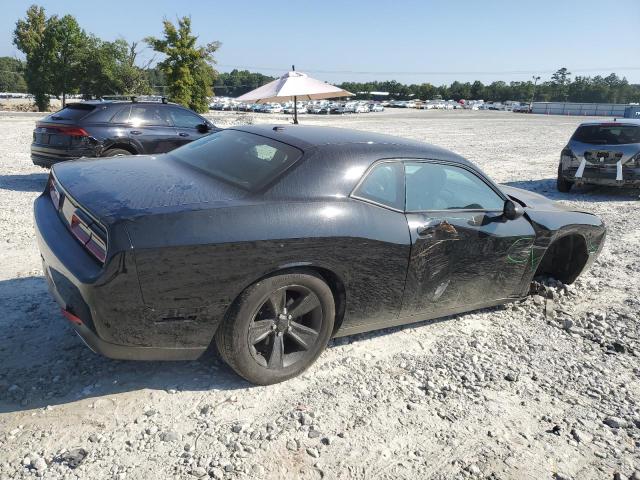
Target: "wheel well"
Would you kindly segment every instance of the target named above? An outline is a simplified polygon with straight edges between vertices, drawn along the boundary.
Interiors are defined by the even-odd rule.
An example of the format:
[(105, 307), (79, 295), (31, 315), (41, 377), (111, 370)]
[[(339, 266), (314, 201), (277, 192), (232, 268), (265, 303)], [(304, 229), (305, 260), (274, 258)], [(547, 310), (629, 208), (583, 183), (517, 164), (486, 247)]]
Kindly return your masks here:
[(578, 234), (571, 234), (562, 237), (554, 241), (547, 249), (536, 271), (536, 276), (543, 275), (551, 276), (566, 284), (573, 283), (582, 271), (588, 259), (588, 253), (585, 238)]
[[(346, 304), (346, 291), (343, 283), (339, 276), (330, 270), (325, 268), (314, 266), (297, 266), (293, 267), (287, 267), (280, 270), (273, 271), (252, 283), (258, 282), (267, 277), (295, 272), (310, 272), (320, 276), (328, 285), (332, 292), (335, 304), (335, 312), (334, 333), (339, 329), (343, 322)], [(236, 299), (234, 303), (238, 300)]]
[(120, 149), (125, 150), (132, 154), (136, 156), (137, 152), (132, 146), (128, 144), (116, 143), (117, 144), (108, 145), (110, 146), (101, 153), (103, 154), (113, 149)]

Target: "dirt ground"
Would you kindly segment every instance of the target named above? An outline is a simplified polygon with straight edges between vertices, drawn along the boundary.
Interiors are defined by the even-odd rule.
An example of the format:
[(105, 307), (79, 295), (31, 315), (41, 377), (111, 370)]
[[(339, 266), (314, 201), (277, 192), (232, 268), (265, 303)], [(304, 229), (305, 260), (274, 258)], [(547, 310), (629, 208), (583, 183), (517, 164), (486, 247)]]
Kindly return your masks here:
[[(28, 478), (105, 479), (188, 478), (467, 479), (640, 479), (640, 259), (640, 211), (637, 191), (583, 187), (568, 194), (557, 193), (554, 183), (559, 153), (582, 118), (526, 115), (500, 112), (392, 111), (346, 116), (301, 116), (301, 123), (338, 126), (394, 134), (432, 143), (456, 151), (479, 165), (496, 181), (541, 193), (571, 207), (600, 214), (609, 228), (606, 245), (596, 265), (570, 287), (547, 280), (540, 293), (516, 304), (453, 317), (444, 321), (424, 323), (335, 340), (311, 369), (299, 378), (271, 387), (251, 387), (212, 355), (187, 363), (113, 361), (93, 354), (68, 327), (46, 289), (33, 231), (32, 202), (43, 189), (48, 173), (30, 163), (29, 144), (37, 114), (0, 113), (0, 332), (0, 479)], [(245, 122), (289, 121), (283, 116), (218, 113), (210, 117), (221, 126)]]

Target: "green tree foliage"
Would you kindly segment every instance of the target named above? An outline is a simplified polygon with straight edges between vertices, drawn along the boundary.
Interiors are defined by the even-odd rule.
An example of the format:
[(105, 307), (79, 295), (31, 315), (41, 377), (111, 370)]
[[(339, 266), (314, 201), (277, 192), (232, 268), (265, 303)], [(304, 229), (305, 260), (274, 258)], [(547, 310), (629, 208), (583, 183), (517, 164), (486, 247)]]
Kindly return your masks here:
[(83, 29), (81, 29), (75, 18), (69, 15), (61, 17), (53, 16), (47, 20), (45, 29), (44, 44), (50, 59), (48, 74), (50, 78), (52, 92), (62, 96), (62, 104), (65, 105), (67, 93), (77, 93), (83, 67), (84, 53), (87, 48), (89, 38)]
[(552, 75), (550, 83), (554, 90), (554, 100), (561, 101), (565, 101), (568, 97), (569, 85), (571, 82), (570, 75), (572, 74), (564, 66), (558, 70)]
[[(486, 85), (479, 81), (463, 83), (456, 81), (449, 85), (435, 86), (429, 83), (414, 85), (404, 85), (394, 81), (375, 82), (343, 82), (340, 87), (357, 94), (357, 98), (372, 98), (368, 92), (378, 91), (389, 92), (391, 99), (405, 99), (418, 98), (423, 100), (438, 99), (483, 99), (487, 101), (503, 102), (508, 100), (529, 102), (534, 92), (533, 81), (513, 82), (496, 81)], [(640, 102), (640, 85), (630, 85), (627, 80), (612, 73), (608, 76), (582, 77), (577, 75), (572, 82), (566, 69), (559, 69), (550, 80), (537, 85), (535, 91), (535, 101), (562, 101), (596, 103), (619, 103)]]
[(13, 42), (26, 56), (25, 79), (29, 92), (34, 95), (37, 107), (41, 111), (47, 110), (49, 105), (49, 98), (47, 94), (52, 91), (51, 74), (52, 52), (45, 39), (47, 21), (44, 9), (33, 4), (28, 10), (25, 18), (18, 21), (15, 28)]
[(135, 65), (137, 53), (136, 49), (137, 43), (128, 44), (124, 39), (119, 39), (113, 42), (105, 42), (91, 35), (83, 51), (82, 74), (79, 81), (79, 91), (87, 98), (97, 98), (107, 95), (121, 94), (126, 95), (140, 95), (152, 93), (148, 79), (143, 69)]
[(164, 38), (147, 37), (145, 41), (156, 51), (164, 54), (166, 58), (158, 65), (165, 75), (171, 100), (184, 105), (198, 112), (204, 112), (208, 110), (208, 98), (213, 94), (212, 87), (215, 77), (215, 72), (211, 65), (214, 61), (213, 54), (220, 46), (220, 42), (212, 42), (202, 46), (197, 46), (198, 37), (191, 33), (191, 21), (190, 17), (179, 18), (177, 27), (168, 20), (164, 20)]
[(27, 92), (27, 85), (24, 78), (25, 62), (12, 57), (0, 57), (0, 92), (11, 92), (22, 93)]
[(235, 69), (227, 73), (218, 73), (214, 87), (218, 94), (232, 97), (236, 97), (244, 94), (269, 82), (276, 78), (245, 70), (239, 70)]

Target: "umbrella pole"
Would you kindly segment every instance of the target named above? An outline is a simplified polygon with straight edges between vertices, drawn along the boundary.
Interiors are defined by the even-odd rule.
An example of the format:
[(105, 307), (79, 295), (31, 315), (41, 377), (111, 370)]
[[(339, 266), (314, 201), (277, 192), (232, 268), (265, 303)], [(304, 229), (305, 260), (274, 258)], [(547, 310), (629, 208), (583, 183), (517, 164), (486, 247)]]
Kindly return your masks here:
[(294, 124), (298, 125), (297, 110), (297, 96), (294, 96)]

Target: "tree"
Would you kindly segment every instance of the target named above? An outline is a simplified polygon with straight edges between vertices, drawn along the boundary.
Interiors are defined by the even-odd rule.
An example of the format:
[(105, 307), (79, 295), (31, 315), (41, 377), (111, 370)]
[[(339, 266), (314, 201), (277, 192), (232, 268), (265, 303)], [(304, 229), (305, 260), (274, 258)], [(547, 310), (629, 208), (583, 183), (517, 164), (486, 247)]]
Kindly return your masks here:
[(99, 97), (116, 94), (133, 95), (151, 94), (151, 88), (144, 70), (136, 65), (137, 43), (128, 44), (123, 38), (112, 42), (103, 41), (90, 35), (83, 50), (82, 71), (79, 82), (79, 89), (86, 98)]
[(170, 100), (184, 105), (198, 112), (205, 112), (208, 108), (207, 99), (213, 94), (212, 85), (215, 78), (215, 72), (212, 66), (214, 62), (213, 54), (220, 46), (220, 42), (212, 42), (202, 46), (197, 46), (198, 37), (191, 34), (191, 17), (183, 17), (178, 20), (178, 28), (168, 20), (163, 20), (164, 32), (164, 37), (160, 39), (153, 37), (149, 37), (144, 40), (156, 51), (165, 54), (167, 58), (158, 65), (165, 75), (168, 83)]
[(21, 93), (27, 91), (27, 86), (24, 77), (25, 62), (12, 57), (0, 57), (0, 92), (17, 92)]
[(227, 73), (221, 73), (217, 75), (214, 88), (223, 95), (234, 97), (240, 96), (273, 80), (275, 78), (263, 75), (264, 74), (250, 72), (247, 70), (239, 70), (235, 69)]
[(89, 39), (86, 33), (80, 27), (75, 18), (68, 14), (60, 18), (53, 16), (47, 20), (44, 37), (45, 47), (51, 55), (51, 60), (49, 68), (53, 93), (62, 96), (62, 107), (66, 105), (66, 95), (77, 90), (84, 58), (83, 53), (86, 49)]
[(33, 4), (27, 11), (26, 18), (17, 21), (13, 41), (18, 49), (26, 55), (25, 78), (28, 91), (34, 95), (36, 105), (41, 112), (49, 108), (49, 98), (47, 94), (51, 92), (51, 83), (50, 66), (52, 59), (52, 52), (45, 42), (45, 34), (47, 22), (44, 9)]
[(551, 83), (554, 87), (556, 95), (556, 100), (566, 101), (568, 94), (568, 86), (571, 82), (570, 77), (571, 73), (564, 67), (562, 67), (553, 74), (551, 78)]

